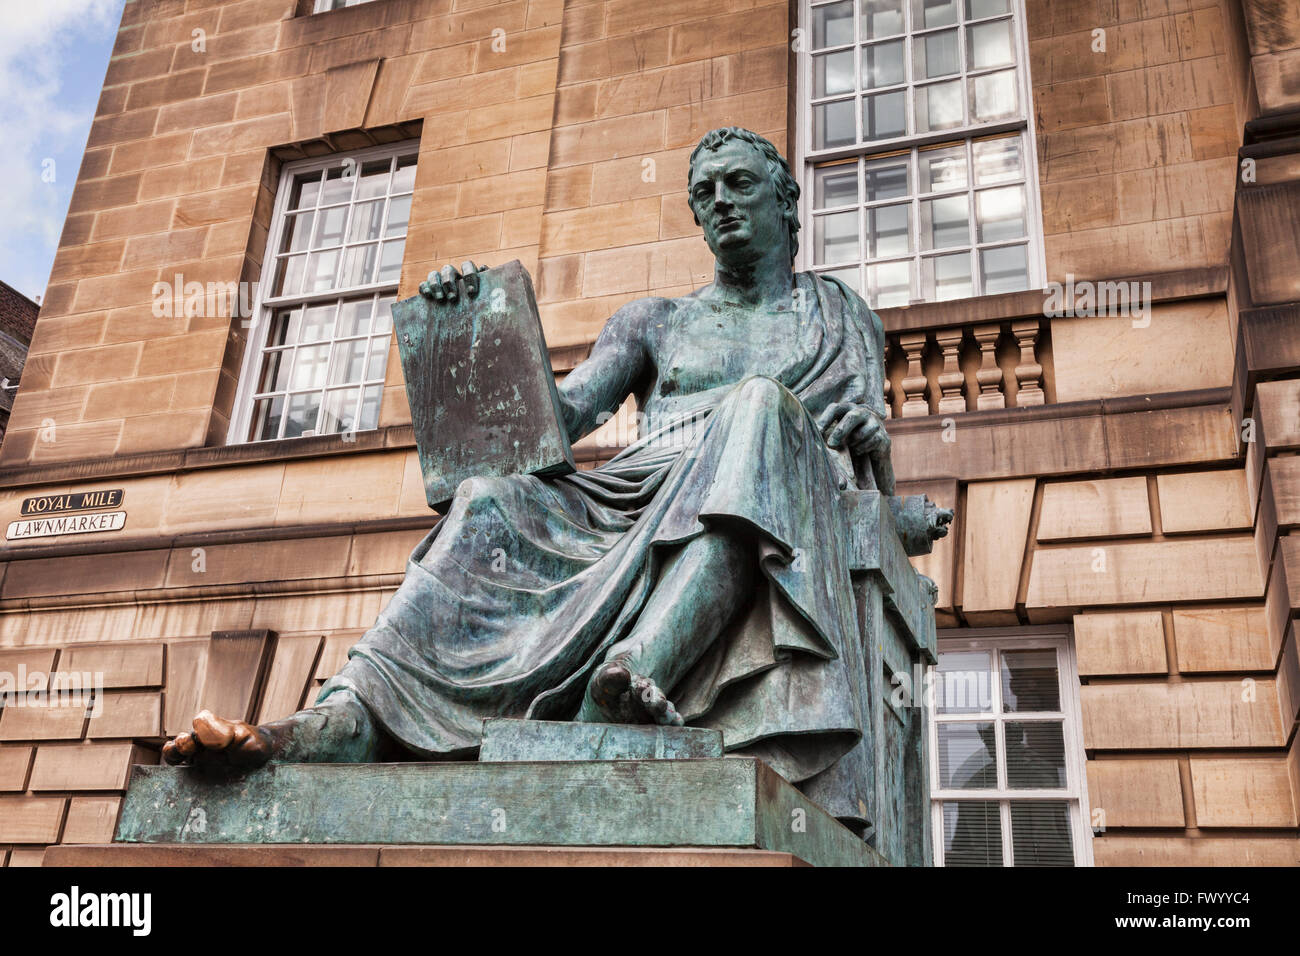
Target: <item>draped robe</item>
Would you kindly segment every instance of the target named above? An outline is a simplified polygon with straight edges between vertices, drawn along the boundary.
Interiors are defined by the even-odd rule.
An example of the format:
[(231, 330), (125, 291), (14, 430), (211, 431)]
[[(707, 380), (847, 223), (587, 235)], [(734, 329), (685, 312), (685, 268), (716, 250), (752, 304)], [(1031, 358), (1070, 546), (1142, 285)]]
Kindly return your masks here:
[(761, 320), (780, 324), (726, 340), (698, 320), (664, 337), (655, 386), (642, 407), (643, 435), (606, 464), (553, 479), (526, 475), (471, 479), (461, 484), (447, 512), (411, 554), (403, 584), (317, 700), (348, 687), (362, 699), (386, 731), (413, 753), (428, 758), (473, 759), (480, 742), (484, 718), (502, 716), (569, 721), (577, 714), (588, 679), (610, 646), (627, 635), (653, 589), (667, 553), (709, 530), (737, 529), (755, 550), (757, 585), (728, 627), (668, 693), (689, 725), (721, 729), (727, 752), (759, 755), (842, 818), (859, 819), (866, 786), (863, 734), (868, 727), (863, 647), (849, 574), (846, 532), (839, 506), (841, 490), (872, 484), (870, 466), (826, 445), (814, 418), (835, 401), (868, 405), (883, 417), (883, 334), (878, 317), (843, 283), (803, 272), (795, 277), (795, 310)]

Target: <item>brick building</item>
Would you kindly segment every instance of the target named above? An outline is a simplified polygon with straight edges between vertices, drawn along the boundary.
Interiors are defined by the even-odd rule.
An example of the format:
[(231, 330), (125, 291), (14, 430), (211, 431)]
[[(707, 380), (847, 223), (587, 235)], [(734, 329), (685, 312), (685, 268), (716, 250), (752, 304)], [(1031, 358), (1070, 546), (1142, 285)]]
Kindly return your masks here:
[[(712, 261), (685, 203), (686, 158), (702, 133), (719, 125), (748, 126), (783, 148), (803, 186), (800, 268), (834, 272), (863, 291), (886, 323), (894, 457), (903, 489), (958, 508), (956, 530), (917, 565), (938, 582), (941, 658), (931, 726), (937, 863), (1294, 864), (1300, 861), (1300, 672), (1294, 627), (1300, 586), (1300, 365), (1300, 13), (1267, 0), (349, 0), (128, 0), (0, 460), (0, 517), (8, 530), (0, 581), (0, 672), (104, 675), (91, 708), (7, 705), (0, 713), (0, 863), (33, 865), (48, 844), (109, 840), (131, 762), (151, 762), (200, 705), (262, 721), (295, 711), (336, 668), (400, 581), (408, 551), (430, 527), (387, 307), (444, 262), (521, 260), (533, 275), (556, 371), (579, 362), (608, 315), (634, 296), (680, 294), (709, 281)], [(586, 464), (611, 456), (623, 419), (577, 449)], [(31, 521), (32, 508), (121, 516), (55, 525)]]
[(7, 427), (15, 393), (18, 388), (39, 309), (39, 305), (0, 280), (0, 441)]

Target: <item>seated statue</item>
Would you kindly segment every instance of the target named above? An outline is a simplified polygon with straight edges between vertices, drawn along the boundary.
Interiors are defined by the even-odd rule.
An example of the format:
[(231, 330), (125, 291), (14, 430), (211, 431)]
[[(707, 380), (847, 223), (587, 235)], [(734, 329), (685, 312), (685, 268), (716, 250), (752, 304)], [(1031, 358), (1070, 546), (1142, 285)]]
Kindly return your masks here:
[[(586, 359), (557, 388), (570, 441), (589, 435), (632, 395), (639, 410), (639, 439), (602, 466), (557, 477), (524, 475), (462, 481), (445, 515), (414, 551), (399, 590), (310, 708), (260, 727), (203, 713), (162, 751), (167, 762), (252, 767), (272, 760), (353, 762), (392, 759), (475, 759), (485, 717), (521, 717), (565, 721), (683, 724), (721, 729), (728, 752), (759, 756), (795, 784), (825, 779), (860, 742), (866, 727), (862, 644), (849, 571), (848, 531), (838, 504), (845, 488), (895, 490), (884, 408), (884, 334), (879, 318), (854, 291), (833, 277), (791, 270), (797, 246), (799, 188), (777, 148), (759, 135), (732, 126), (706, 134), (689, 159), (688, 202), (717, 262), (714, 281), (681, 298), (640, 298), (613, 314)], [(419, 291), (437, 302), (475, 293), (449, 266), (430, 275)], [(833, 812), (852, 819), (862, 803), (846, 792)]]

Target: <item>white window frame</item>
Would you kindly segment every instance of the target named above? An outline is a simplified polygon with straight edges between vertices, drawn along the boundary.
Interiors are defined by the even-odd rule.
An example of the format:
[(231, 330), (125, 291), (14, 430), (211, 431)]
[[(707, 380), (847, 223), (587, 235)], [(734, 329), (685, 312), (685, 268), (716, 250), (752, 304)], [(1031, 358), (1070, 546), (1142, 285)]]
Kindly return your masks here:
[(943, 866), (945, 840), (942, 805), (946, 801), (964, 800), (999, 801), (1001, 820), (1003, 866), (1014, 865), (1009, 800), (1063, 800), (1068, 803), (1074, 866), (1093, 866), (1091, 819), (1087, 788), (1086, 757), (1083, 739), (1077, 662), (1073, 637), (1068, 629), (1057, 626), (1033, 626), (1016, 628), (963, 628), (940, 631), (937, 643), (938, 653), (960, 651), (1056, 649), (1062, 715), (1001, 713), (1002, 682), (1000, 661), (997, 661), (991, 683), (992, 714), (944, 715), (943, 722), (995, 722), (1001, 764), (1005, 759), (1003, 723), (1030, 720), (1063, 720), (1066, 780), (1065, 790), (996, 789), (986, 790), (941, 790), (939, 783), (937, 694), (937, 665), (930, 665), (930, 685), (935, 691), (927, 694), (930, 759), (930, 793), (934, 865)]
[[(798, 269), (832, 273), (856, 265), (852, 263), (814, 265), (813, 214), (814, 164), (855, 157), (869, 159), (910, 150), (909, 183), (910, 223), (913, 251), (880, 261), (912, 260), (910, 270), (917, 294), (908, 304), (946, 300), (921, 298), (921, 262), (931, 250), (920, 249), (921, 233), (917, 149), (931, 145), (964, 143), (1019, 131), (1022, 145), (1026, 226), (1027, 290), (1042, 288), (1047, 278), (1030, 67), (1028, 31), (1024, 0), (1010, 0), (1017, 63), (1014, 67), (1021, 115), (1003, 120), (869, 142), (861, 142), (818, 151), (812, 150), (813, 96), (812, 6), (823, 6), (837, 0), (800, 0), (800, 22), (802, 41), (797, 48), (797, 114), (795, 128), (795, 154), (802, 197), (801, 226), (804, 237), (796, 260)], [(974, 205), (975, 183), (970, 174), (968, 145), (968, 177), (966, 192), (969, 198), (971, 243), (965, 248), (971, 256), (972, 298), (987, 294), (979, 276), (979, 249), (1003, 245), (1015, 245), (1015, 241), (980, 243)], [(871, 292), (866, 283), (867, 268), (866, 197), (860, 192), (857, 207), (860, 211), (858, 270), (862, 297), (871, 302)], [(913, 91), (930, 83), (919, 84), (904, 84), (907, 128), (915, 130)], [(905, 64), (913, 64), (913, 30), (903, 34)], [(852, 100), (855, 104), (855, 128), (861, 128), (861, 103), (867, 93), (861, 90)], [(964, 79), (996, 70), (964, 70), (956, 75)], [(854, 0), (855, 20), (861, 16), (861, 0)], [(966, 53), (963, 43), (959, 55), (964, 66)], [(884, 205), (905, 201), (897, 199), (880, 202)]]
[(356, 6), (371, 2), (373, 0), (345, 0), (344, 6), (335, 6), (331, 5), (335, 0), (315, 0), (313, 14), (317, 14)]
[(289, 162), (282, 167), (255, 300), (226, 443), (230, 445), (275, 440), (293, 440), (288, 438), (249, 440), (248, 435), (253, 409), (253, 398), (271, 318), (276, 309), (295, 304), (310, 304), (339, 299), (397, 292), (401, 278), (351, 287), (338, 287), (328, 291), (285, 296), (271, 296), (274, 287), (277, 256), (283, 242), (293, 177), (336, 167), (348, 159), (355, 161), (358, 169), (370, 160), (409, 153), (418, 153), (420, 140), (411, 139), (400, 142)]

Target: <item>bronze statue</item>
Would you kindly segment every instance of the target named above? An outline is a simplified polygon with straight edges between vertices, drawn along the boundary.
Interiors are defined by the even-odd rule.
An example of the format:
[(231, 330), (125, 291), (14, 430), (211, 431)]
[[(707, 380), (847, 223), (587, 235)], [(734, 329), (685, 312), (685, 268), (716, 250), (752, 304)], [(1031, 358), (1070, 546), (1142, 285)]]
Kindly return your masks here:
[[(883, 393), (884, 337), (880, 319), (839, 280), (791, 271), (797, 245), (799, 188), (775, 146), (752, 132), (731, 127), (707, 133), (691, 156), (688, 201), (717, 262), (714, 281), (684, 297), (634, 300), (611, 317), (589, 355), (558, 387), (565, 426), (575, 442), (634, 394), (643, 417), (638, 440), (605, 465), (556, 478), (519, 475), (463, 481), (445, 516), (412, 553), (404, 584), (311, 708), (261, 727), (200, 713), (193, 729), (164, 745), (165, 760), (247, 767), (280, 761), (371, 761), (389, 758), (474, 759), (486, 717), (697, 725), (722, 729), (727, 750), (760, 756), (794, 783), (827, 775), (864, 735), (862, 654), (837, 495), (852, 486), (894, 493)], [(431, 274), (419, 291), (437, 302), (476, 293), (451, 266)], [(855, 817), (851, 794), (832, 813)]]

